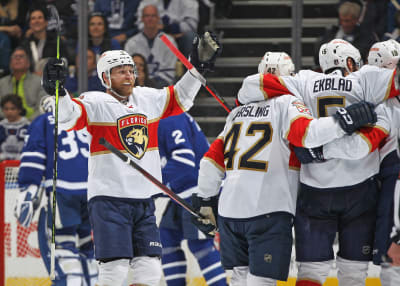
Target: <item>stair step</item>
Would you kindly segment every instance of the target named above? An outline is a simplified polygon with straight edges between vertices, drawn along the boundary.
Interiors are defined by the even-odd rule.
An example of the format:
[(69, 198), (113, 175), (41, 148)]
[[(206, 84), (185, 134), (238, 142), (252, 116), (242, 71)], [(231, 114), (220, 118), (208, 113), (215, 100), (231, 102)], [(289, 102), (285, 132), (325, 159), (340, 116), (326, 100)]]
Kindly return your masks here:
[[(258, 65), (260, 61), (261, 57), (220, 57), (222, 58), (217, 58), (216, 63), (216, 67), (245, 67), (258, 66)], [(314, 62), (313, 57), (302, 57), (302, 64), (308, 66)]]
[[(263, 28), (267, 27), (272, 28), (291, 28), (293, 23), (292, 19), (287, 18), (277, 19), (256, 19), (249, 18), (245, 19), (217, 19), (215, 22), (214, 27), (219, 29), (230, 28), (235, 28), (239, 29), (244, 28)], [(337, 24), (338, 19), (334, 18), (304, 18), (302, 22), (303, 28), (312, 27), (325, 27), (331, 25)]]
[[(293, 5), (293, 0), (233, 0), (232, 4), (237, 6), (242, 5), (249, 6), (253, 5), (260, 6), (268, 6), (281, 5), (285, 5), (289, 6)], [(327, 5), (338, 4), (340, 0), (303, 0), (303, 4), (306, 5)]]
[[(267, 44), (286, 43), (291, 43), (293, 42), (292, 38), (286, 37), (275, 37), (273, 38), (227, 38), (221, 39), (221, 43), (224, 44)], [(313, 43), (317, 42), (319, 38), (317, 37), (305, 37), (301, 38), (301, 43)]]

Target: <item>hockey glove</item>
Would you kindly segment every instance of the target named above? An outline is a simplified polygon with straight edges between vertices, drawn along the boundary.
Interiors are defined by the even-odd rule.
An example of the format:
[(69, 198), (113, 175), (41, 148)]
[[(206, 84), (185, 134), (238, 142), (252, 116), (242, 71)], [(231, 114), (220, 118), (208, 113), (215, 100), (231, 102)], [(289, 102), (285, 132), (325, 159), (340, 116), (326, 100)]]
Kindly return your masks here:
[(68, 73), (67, 65), (64, 60), (54, 58), (50, 58), (47, 62), (44, 68), (43, 73), (42, 82), (42, 86), (46, 93), (50, 95), (56, 95), (56, 81), (59, 80), (59, 95), (63, 97), (66, 93), (64, 88), (64, 84)]
[(315, 162), (323, 162), (325, 161), (323, 153), (323, 147), (321, 146), (313, 148), (306, 148), (294, 146), (294, 151), (296, 155), (296, 156), (302, 164), (312, 163)]
[(218, 213), (218, 196), (213, 197), (205, 199), (197, 196), (197, 194), (193, 194), (191, 199), (193, 208), (203, 217), (199, 218), (192, 216), (192, 223), (196, 225), (205, 235), (213, 237), (216, 233), (218, 231), (217, 226), (216, 220)]
[(371, 102), (362, 101), (351, 105), (345, 108), (339, 108), (333, 116), (339, 123), (342, 129), (349, 135), (350, 135), (358, 129), (363, 126), (369, 124), (374, 124), (377, 120), (377, 115), (374, 109), (375, 107)]
[(215, 62), (217, 57), (222, 51), (221, 45), (218, 41), (216, 36), (212, 32), (206, 31), (202, 37), (196, 36), (194, 39), (192, 49), (190, 56), (190, 60), (193, 65), (198, 71), (204, 75), (208, 71), (213, 71)]
[(21, 190), (17, 197), (15, 206), (14, 210), (14, 214), (17, 219), (22, 226), (27, 228), (31, 224), (34, 213), (35, 210), (39, 207), (40, 203), (40, 197), (38, 193), (38, 185), (30, 185), (26, 188)]

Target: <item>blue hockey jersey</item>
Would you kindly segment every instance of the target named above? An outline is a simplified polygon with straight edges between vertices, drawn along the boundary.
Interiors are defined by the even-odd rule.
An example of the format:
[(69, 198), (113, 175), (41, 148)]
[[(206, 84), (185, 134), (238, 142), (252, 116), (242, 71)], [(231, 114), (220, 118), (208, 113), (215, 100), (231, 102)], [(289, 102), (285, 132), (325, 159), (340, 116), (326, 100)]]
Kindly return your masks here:
[[(45, 180), (46, 193), (52, 192), (53, 177), (54, 139), (54, 116), (50, 113), (46, 113), (37, 117), (30, 125), (22, 152), (18, 180), (19, 186), (24, 187), (31, 184), (40, 185), (43, 177)], [(89, 136), (86, 130), (74, 131), (68, 132), (59, 130), (58, 141), (57, 192), (68, 192), (81, 193), (86, 192), (87, 188), (88, 167), (89, 145), (88, 147)]]
[(209, 149), (209, 144), (205, 136), (196, 122), (187, 112), (176, 116), (172, 116), (161, 120), (158, 129), (158, 143), (161, 160), (163, 183), (167, 185), (176, 193), (180, 193), (183, 198), (191, 197), (191, 193), (181, 193), (183, 192), (197, 185), (198, 172), (200, 161), (204, 154)]

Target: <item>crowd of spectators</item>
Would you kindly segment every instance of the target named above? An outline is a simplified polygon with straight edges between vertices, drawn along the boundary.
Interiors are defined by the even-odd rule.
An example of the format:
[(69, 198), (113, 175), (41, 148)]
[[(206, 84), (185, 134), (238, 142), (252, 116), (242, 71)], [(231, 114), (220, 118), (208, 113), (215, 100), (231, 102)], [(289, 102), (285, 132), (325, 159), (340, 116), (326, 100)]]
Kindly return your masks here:
[[(200, 0), (88, 0), (89, 15), (88, 20), (88, 90), (104, 90), (97, 78), (95, 70), (97, 60), (103, 51), (113, 49), (124, 49), (137, 58), (139, 72), (141, 63), (147, 63), (148, 68), (146, 78), (140, 78), (155, 87), (160, 87), (174, 83), (180, 75), (175, 72), (180, 69), (176, 58), (160, 40), (159, 35), (163, 33), (187, 56), (190, 52), (195, 34), (204, 30), (205, 20), (209, 18), (209, 6), (214, 5), (216, 18), (227, 17), (232, 6), (232, 1)], [(61, 34), (60, 56), (68, 62), (70, 73), (67, 83), (67, 88), (72, 95), (76, 94), (78, 88), (76, 72), (79, 66), (76, 55), (78, 54), (77, 23), (79, 2), (75, 0), (56, 1), (52, 0), (0, 0), (0, 99), (11, 93), (21, 97), (23, 107), (26, 111), (26, 118), (31, 121), (39, 114), (39, 100), (45, 94), (40, 85), (40, 79), (43, 67), (48, 58), (57, 56), (57, 34), (55, 28), (55, 20), (50, 17), (46, 5), (51, 4), (55, 5), (60, 14)], [(388, 39), (400, 40), (400, 0), (341, 0), (338, 4), (338, 24), (327, 29), (315, 46), (315, 51), (319, 50), (320, 43), (336, 38), (342, 38), (350, 42), (359, 49), (365, 64), (369, 48), (377, 41)], [(221, 8), (221, 2), (225, 3), (225, 9)], [(0, 118), (5, 117), (0, 112)]]

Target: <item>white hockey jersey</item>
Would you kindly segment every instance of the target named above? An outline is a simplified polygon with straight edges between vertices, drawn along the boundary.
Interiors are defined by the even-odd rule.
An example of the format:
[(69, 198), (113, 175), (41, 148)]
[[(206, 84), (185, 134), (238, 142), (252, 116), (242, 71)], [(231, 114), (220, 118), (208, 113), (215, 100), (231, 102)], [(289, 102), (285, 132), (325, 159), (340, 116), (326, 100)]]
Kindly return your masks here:
[[(265, 99), (287, 93), (292, 94), (299, 98), (303, 99), (306, 106), (310, 108), (313, 116), (317, 118), (331, 115), (335, 113), (338, 107), (344, 107), (361, 100), (365, 100), (376, 104), (400, 94), (393, 79), (397, 71), (378, 68), (374, 66), (364, 66), (358, 71), (344, 77), (339, 70), (327, 75), (307, 70), (301, 71), (294, 77), (286, 76), (279, 77), (259, 74), (248, 77), (244, 82), (238, 96), (239, 101), (243, 103)], [(387, 136), (391, 126), (383, 119), (384, 123), (380, 122), (374, 127), (363, 128), (358, 132), (368, 147), (371, 153), (359, 160), (331, 159), (323, 163), (314, 163), (302, 165), (300, 175), (300, 181), (305, 184), (317, 188), (334, 188), (355, 185), (378, 173), (379, 169), (379, 153), (377, 148), (382, 140)], [(330, 142), (326, 152), (329, 158), (333, 151), (340, 151), (339, 148), (348, 148), (353, 151), (357, 145), (334, 145)]]
[(135, 87), (126, 105), (121, 103), (109, 94), (101, 92), (91, 92), (83, 93), (78, 100), (65, 96), (60, 98), (59, 115), (60, 127), (64, 129), (74, 129), (78, 130), (86, 127), (91, 136), (88, 176), (88, 199), (98, 196), (106, 196), (135, 199), (146, 199), (161, 191), (140, 173), (133, 168), (129, 166), (98, 142), (102, 136), (118, 149), (154, 176), (161, 181), (161, 171), (157, 137), (157, 130), (160, 119), (173, 115), (177, 115), (190, 108), (193, 104), (193, 100), (200, 87), (200, 83), (188, 71), (176, 85), (161, 89), (142, 87)]
[(308, 109), (302, 101), (290, 95), (284, 95), (270, 100), (253, 103), (235, 108), (228, 117), (223, 131), (213, 143), (201, 161), (197, 193), (201, 197), (207, 198), (217, 194), (225, 172), (226, 176), (219, 201), (219, 215), (231, 218), (248, 218), (279, 211), (295, 213), (298, 177), (293, 172), (297, 169), (290, 149), (289, 142), (295, 146), (310, 147), (316, 147), (343, 136), (344, 132), (332, 117), (313, 119)]

